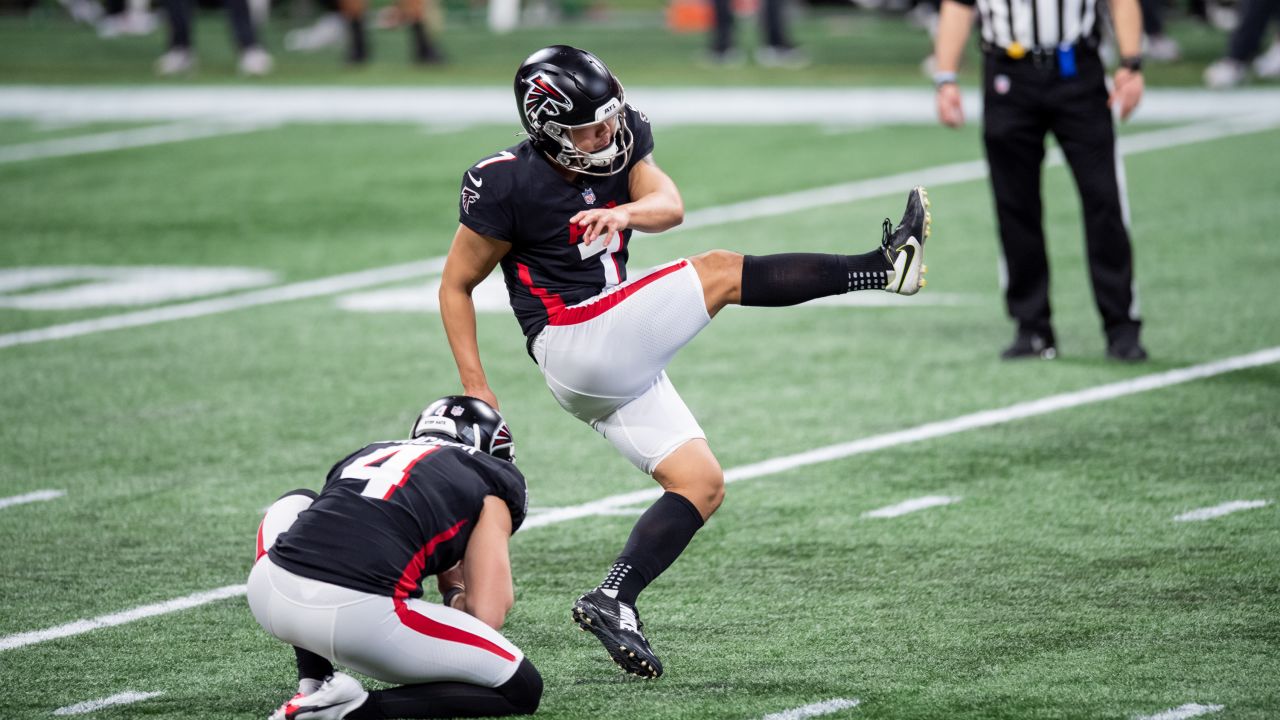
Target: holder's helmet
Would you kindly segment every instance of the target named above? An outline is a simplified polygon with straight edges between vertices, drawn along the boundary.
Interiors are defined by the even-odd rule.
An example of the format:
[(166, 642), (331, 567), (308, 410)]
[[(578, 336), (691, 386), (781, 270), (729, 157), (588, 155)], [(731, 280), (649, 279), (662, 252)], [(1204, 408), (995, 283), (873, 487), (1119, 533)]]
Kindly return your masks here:
[[(626, 122), (624, 89), (612, 72), (592, 53), (565, 45), (555, 45), (538, 50), (526, 59), (515, 73), (514, 91), (523, 127), (535, 148), (569, 170), (590, 175), (605, 176), (616, 174), (625, 168), (632, 150), (634, 137)], [(606, 147), (596, 151), (585, 151), (577, 147), (571, 137), (571, 130), (603, 122), (616, 122), (612, 139)]]
[(484, 401), (468, 396), (448, 396), (436, 400), (423, 410), (413, 427), (411, 437), (416, 438), (426, 435), (439, 435), (453, 440), (500, 459), (515, 462), (514, 441), (508, 426), (499, 412)]

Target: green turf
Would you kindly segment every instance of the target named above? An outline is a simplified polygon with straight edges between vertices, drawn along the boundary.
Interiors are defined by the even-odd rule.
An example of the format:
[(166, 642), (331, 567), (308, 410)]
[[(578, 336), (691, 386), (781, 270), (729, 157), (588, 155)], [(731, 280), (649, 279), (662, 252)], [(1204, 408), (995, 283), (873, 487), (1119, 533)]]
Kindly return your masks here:
[[(834, 718), (1131, 718), (1192, 702), (1224, 704), (1223, 719), (1280, 715), (1278, 523), (1275, 505), (1202, 523), (1172, 523), (1173, 515), (1235, 499), (1278, 499), (1280, 368), (1269, 366), (733, 484), (724, 507), (639, 606), (668, 674), (653, 684), (622, 680), (593, 639), (570, 624), (567, 605), (607, 569), (633, 518), (593, 517), (519, 533), (512, 544), (519, 599), (505, 631), (544, 672), (546, 717), (752, 718), (836, 697), (862, 700)], [(285, 489), (318, 483), (332, 461), (368, 441), (401, 435), (422, 404), (457, 387), (439, 319), (424, 313), (347, 313), (328, 297), (0, 351), (0, 498), (49, 487), (68, 491), (67, 498), (0, 510), (0, 637), (245, 581), (260, 510)], [(1062, 167), (1044, 172), (1060, 361), (1004, 365), (994, 357), (1011, 332), (999, 302), (990, 194), (982, 181), (935, 187), (928, 290), (960, 299), (951, 307), (728, 309), (674, 361), (670, 372), (727, 467), (1280, 345), (1270, 290), (1280, 262), (1265, 232), (1276, 223), (1278, 130), (1132, 156), (1127, 165), (1150, 364), (1108, 364), (1087, 286), (1074, 185)], [(508, 140), (507, 127), (429, 136), (410, 126), (302, 126), (130, 151), (10, 164), (0, 171), (0, 267), (52, 264), (241, 265), (269, 269), (291, 282), (442, 255), (456, 223), (455, 191), (462, 168)], [(0, 654), (0, 715), (45, 718), (54, 708), (129, 690), (166, 693), (96, 717), (260, 718), (290, 692), (290, 653), (256, 627), (242, 598)], [(689, 210), (981, 157), (977, 129), (885, 128), (834, 136), (813, 125), (785, 128), (658, 128), (658, 162), (680, 182)], [(556, 406), (527, 356), (512, 317), (483, 314), (478, 328), (490, 378), (515, 431), (535, 507), (567, 505), (652, 486), (599, 438)], [(878, 241), (880, 218), (900, 213), (903, 191), (881, 198), (635, 241), (634, 268), (705, 249), (863, 251)], [(96, 310), (0, 313), (0, 333), (115, 313)], [(862, 519), (865, 511), (927, 494), (959, 495), (961, 502), (893, 519)], [(6, 142), (28, 142), (15, 124)]]

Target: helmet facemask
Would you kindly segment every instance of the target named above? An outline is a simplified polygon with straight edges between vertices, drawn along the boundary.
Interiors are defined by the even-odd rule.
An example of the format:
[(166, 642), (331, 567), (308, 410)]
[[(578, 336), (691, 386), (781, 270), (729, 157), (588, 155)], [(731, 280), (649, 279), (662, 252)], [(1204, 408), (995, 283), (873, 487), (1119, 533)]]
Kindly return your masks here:
[[(612, 100), (597, 111), (603, 118), (576, 125), (567, 125), (548, 120), (542, 123), (540, 132), (560, 147), (556, 154), (548, 153), (557, 163), (574, 172), (596, 176), (610, 176), (624, 170), (630, 158), (634, 143), (634, 138), (623, 111), (625, 104), (621, 97)], [(610, 144), (598, 151), (581, 150), (572, 140), (572, 131), (610, 121), (617, 122)]]

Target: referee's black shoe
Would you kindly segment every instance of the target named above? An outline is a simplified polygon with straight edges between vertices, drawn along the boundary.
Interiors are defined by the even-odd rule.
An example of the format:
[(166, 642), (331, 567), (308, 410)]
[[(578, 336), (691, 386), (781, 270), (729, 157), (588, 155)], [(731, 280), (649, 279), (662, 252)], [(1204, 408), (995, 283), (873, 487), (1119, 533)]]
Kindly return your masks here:
[(1045, 331), (1041, 332), (1019, 329), (1011, 345), (1004, 349), (1001, 354), (1001, 358), (1007, 360), (1039, 358), (1038, 359), (1052, 360), (1057, 357), (1056, 343), (1052, 331)]
[(615, 663), (627, 673), (645, 678), (657, 678), (664, 672), (661, 663), (650, 647), (647, 640), (642, 633), (643, 625), (634, 606), (610, 597), (600, 590), (596, 589), (581, 596), (574, 604), (573, 617), (582, 630), (592, 632), (601, 642)]
[(886, 291), (904, 295), (913, 295), (926, 285), (924, 277), (928, 267), (924, 264), (924, 244), (931, 232), (931, 216), (928, 210), (930, 203), (925, 188), (918, 186), (910, 191), (905, 212), (899, 224), (890, 230), (890, 219), (883, 220), (882, 251), (891, 268)]
[(1148, 355), (1139, 341), (1139, 332), (1137, 324), (1131, 324), (1108, 330), (1106, 358), (1123, 362), (1142, 362), (1148, 360)]

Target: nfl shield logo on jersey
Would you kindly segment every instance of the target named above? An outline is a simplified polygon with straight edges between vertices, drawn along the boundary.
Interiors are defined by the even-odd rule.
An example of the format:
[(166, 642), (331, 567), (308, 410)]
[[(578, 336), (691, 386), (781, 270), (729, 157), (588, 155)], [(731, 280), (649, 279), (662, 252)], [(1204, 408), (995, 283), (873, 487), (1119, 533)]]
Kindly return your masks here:
[(583, 200), (589, 205), (594, 205), (596, 201), (596, 196), (593, 189), (589, 187), (584, 190), (582, 194)]

